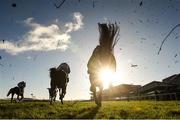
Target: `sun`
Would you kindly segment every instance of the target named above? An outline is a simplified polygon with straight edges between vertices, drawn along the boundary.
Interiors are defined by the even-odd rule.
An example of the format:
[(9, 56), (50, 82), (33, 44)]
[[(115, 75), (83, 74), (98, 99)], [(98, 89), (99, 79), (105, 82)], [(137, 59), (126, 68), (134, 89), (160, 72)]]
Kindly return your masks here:
[(104, 68), (106, 69), (102, 69), (100, 72), (100, 78), (103, 83), (104, 88), (108, 88), (109, 87), (109, 83), (112, 82), (114, 76), (114, 72), (110, 69), (108, 68)]
[(118, 69), (115, 73), (112, 69), (108, 68), (103, 68), (105, 69), (101, 69), (99, 73), (100, 80), (102, 81), (104, 88), (105, 89), (109, 88), (109, 84), (112, 83), (113, 87), (115, 85), (123, 84), (125, 81), (124, 80), (123, 73), (122, 69)]

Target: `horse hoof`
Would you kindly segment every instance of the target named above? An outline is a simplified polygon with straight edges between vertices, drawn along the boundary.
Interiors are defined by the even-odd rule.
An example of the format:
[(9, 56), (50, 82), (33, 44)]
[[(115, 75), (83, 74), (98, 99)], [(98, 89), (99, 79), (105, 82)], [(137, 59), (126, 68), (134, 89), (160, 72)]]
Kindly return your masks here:
[(103, 105), (100, 103), (98, 103), (98, 107), (101, 107)]

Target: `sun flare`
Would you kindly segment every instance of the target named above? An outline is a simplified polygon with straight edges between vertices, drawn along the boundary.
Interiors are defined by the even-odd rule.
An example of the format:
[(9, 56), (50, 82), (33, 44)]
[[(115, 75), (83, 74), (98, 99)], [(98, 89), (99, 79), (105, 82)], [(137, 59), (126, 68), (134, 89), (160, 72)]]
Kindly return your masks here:
[(104, 69), (103, 68), (100, 72), (100, 79), (102, 80), (104, 88), (108, 88), (110, 82), (112, 81), (113, 77), (114, 74), (112, 70), (108, 68)]
[(118, 85), (124, 83), (122, 76), (123, 74), (121, 73), (124, 73), (120, 70), (119, 70), (115, 72), (112, 72), (114, 71), (108, 68), (106, 68), (101, 70), (99, 76), (100, 74), (100, 78), (103, 83), (104, 89), (108, 88), (110, 83), (112, 83), (114, 85)]

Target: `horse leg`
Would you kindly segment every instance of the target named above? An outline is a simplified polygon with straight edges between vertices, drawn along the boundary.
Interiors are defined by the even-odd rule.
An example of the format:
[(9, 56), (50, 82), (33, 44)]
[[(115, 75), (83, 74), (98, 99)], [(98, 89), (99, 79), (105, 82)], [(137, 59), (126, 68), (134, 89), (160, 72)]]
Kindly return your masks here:
[(63, 96), (62, 98), (63, 95), (61, 93), (61, 99), (60, 97), (61, 103), (62, 105), (63, 103)]
[(54, 99), (54, 91), (56, 88), (55, 87), (51, 87), (50, 90), (50, 102), (51, 106)]
[(61, 104), (63, 104), (63, 93), (62, 89), (63, 88), (59, 89), (59, 99), (61, 100)]
[(17, 100), (20, 101), (19, 96), (18, 94), (17, 96)]
[(93, 96), (96, 104), (98, 104), (98, 102), (96, 92), (96, 88), (97, 87), (93, 86), (92, 87), (93, 91), (92, 89), (93, 92)]
[(50, 105), (52, 105), (52, 101), (53, 101), (51, 97), (50, 101)]
[(62, 88), (62, 101), (63, 103), (63, 98), (64, 98), (66, 93), (66, 89), (67, 85), (64, 85)]
[(53, 98), (54, 103), (56, 100), (56, 94)]
[(98, 102), (98, 106), (101, 106), (102, 96), (103, 86), (100, 86), (99, 89)]
[(48, 89), (49, 93), (49, 96), (50, 104), (52, 104), (52, 91), (51, 93), (52, 89), (50, 88)]
[(50, 99), (50, 105), (52, 105), (53, 100), (53, 96), (51, 96)]
[(14, 93), (12, 93), (11, 98), (11, 104), (13, 101)]
[(21, 98), (19, 101), (21, 101), (24, 97), (24, 95), (22, 93)]
[(52, 90), (51, 92), (50, 101), (50, 105), (52, 105), (54, 98), (52, 91), (53, 92)]
[(57, 92), (58, 91), (54, 90), (54, 95), (53, 100), (55, 103), (56, 100)]
[(93, 94), (93, 98), (94, 98), (96, 104), (98, 104), (96, 92), (96, 82), (95, 78), (93, 74), (91, 74), (89, 75), (90, 83), (91, 83), (90, 90)]

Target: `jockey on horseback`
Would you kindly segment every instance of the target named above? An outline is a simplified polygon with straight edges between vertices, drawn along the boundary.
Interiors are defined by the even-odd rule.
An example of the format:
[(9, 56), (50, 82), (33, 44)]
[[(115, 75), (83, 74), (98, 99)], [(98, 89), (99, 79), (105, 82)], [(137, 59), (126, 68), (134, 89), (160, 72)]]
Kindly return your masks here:
[[(100, 31), (99, 45), (97, 45), (92, 54), (87, 64), (89, 77), (91, 85), (90, 90), (91, 91), (93, 92), (93, 96), (97, 105), (101, 106), (102, 93), (103, 87), (102, 81), (100, 77), (100, 73), (102, 69), (108, 68), (112, 70), (114, 73), (116, 70), (116, 62), (113, 51), (114, 51), (114, 46), (116, 45), (117, 41), (117, 37), (119, 33), (119, 27), (116, 23), (114, 24), (100, 24), (99, 22), (99, 33)], [(97, 97), (96, 92), (96, 87), (99, 87), (99, 94)]]

